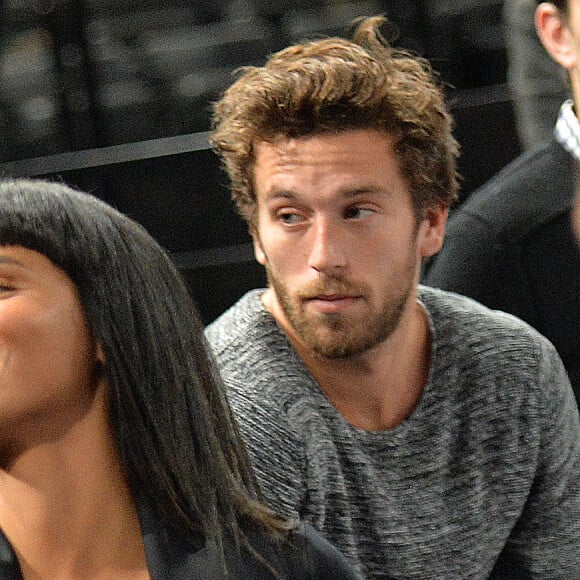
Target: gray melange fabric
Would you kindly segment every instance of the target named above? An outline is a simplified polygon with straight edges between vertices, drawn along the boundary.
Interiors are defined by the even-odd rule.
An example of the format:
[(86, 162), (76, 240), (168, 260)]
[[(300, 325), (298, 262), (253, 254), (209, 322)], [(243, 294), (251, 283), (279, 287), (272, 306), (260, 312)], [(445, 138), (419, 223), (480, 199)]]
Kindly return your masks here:
[(433, 359), (430, 377), (418, 407), (407, 421), (387, 432), (367, 432), (350, 426), (323, 395), (260, 300), (261, 290), (249, 293), (207, 329), (207, 334), (228, 387), (229, 396), (251, 454), (267, 502), (282, 514), (305, 518), (337, 545), (368, 578), (426, 579), (541, 578), (580, 578), (580, 428), (577, 407), (563, 366), (551, 344), (530, 327), (510, 315), (495, 312), (456, 294), (420, 287), (420, 297), (430, 315), (433, 338)]

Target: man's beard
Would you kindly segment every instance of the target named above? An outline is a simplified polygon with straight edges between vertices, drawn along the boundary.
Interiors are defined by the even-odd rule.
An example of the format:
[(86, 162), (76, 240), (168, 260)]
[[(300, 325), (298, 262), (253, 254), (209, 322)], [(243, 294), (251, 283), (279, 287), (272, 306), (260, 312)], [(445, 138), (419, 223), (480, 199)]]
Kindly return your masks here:
[(326, 294), (358, 296), (368, 304), (369, 291), (366, 287), (351, 283), (336, 276), (326, 276), (317, 283), (299, 290), (291, 297), (286, 288), (267, 267), (268, 280), (287, 319), (305, 345), (316, 354), (326, 359), (346, 359), (364, 353), (387, 339), (397, 328), (414, 286), (414, 276), (412, 272), (408, 272), (408, 282), (403, 290), (396, 295), (384, 300), (378, 312), (369, 311), (366, 317), (350, 317), (342, 313), (307, 313), (304, 307), (304, 299)]

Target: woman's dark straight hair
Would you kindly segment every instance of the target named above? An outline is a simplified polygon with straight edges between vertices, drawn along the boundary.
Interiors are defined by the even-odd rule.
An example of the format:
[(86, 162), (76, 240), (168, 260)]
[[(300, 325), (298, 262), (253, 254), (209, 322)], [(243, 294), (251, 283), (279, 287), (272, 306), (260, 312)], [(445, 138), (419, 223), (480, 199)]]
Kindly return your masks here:
[(103, 370), (110, 389), (110, 420), (120, 459), (135, 500), (149, 505), (173, 537), (195, 545), (215, 540), (220, 546), (223, 532), (244, 544), (243, 526), (262, 530), (274, 537), (283, 537), (291, 525), (281, 520), (258, 503), (258, 491), (239, 433), (224, 396), (224, 390), (205, 341), (202, 325), (188, 290), (167, 254), (140, 225), (91, 195), (76, 191), (66, 185), (39, 180), (0, 179), (0, 245), (18, 245), (41, 253), (68, 275), (76, 285), (89, 327), (103, 350), (106, 361)]

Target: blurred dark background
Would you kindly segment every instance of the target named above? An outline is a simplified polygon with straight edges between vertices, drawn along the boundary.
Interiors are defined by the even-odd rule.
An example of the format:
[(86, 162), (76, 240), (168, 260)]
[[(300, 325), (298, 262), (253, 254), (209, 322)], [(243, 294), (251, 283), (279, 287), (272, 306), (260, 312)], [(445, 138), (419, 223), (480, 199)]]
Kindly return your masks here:
[(266, 55), (296, 41), (331, 34), (348, 35), (353, 18), (384, 13), (391, 19), (392, 27), (384, 32), (392, 43), (428, 58), (445, 82), (448, 102), (455, 118), (455, 134), (461, 144), (462, 199), (520, 152), (512, 105), (506, 83), (507, 62), (500, 0), (205, 0), (142, 1), (116, 0), (0, 0), (0, 176), (46, 176), (90, 191), (142, 223), (173, 256), (196, 299), (205, 322), (209, 322), (248, 289), (264, 282), (261, 267), (254, 263), (246, 229), (231, 207), (224, 174), (207, 144), (211, 102), (231, 83), (233, 70), (242, 65), (263, 63)]

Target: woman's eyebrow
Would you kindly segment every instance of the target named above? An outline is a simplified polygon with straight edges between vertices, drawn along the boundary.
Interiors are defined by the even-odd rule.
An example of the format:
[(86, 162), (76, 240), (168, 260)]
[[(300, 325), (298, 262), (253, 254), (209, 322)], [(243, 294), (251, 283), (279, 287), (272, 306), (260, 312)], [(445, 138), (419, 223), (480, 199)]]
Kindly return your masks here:
[(0, 266), (13, 266), (19, 269), (23, 269), (24, 270), (28, 269), (25, 263), (17, 259), (7, 255), (0, 254)]
[(0, 253), (0, 263), (4, 263), (13, 264), (21, 266), (23, 266), (22, 262), (9, 256), (1, 255)]

